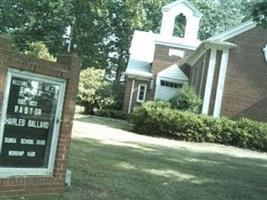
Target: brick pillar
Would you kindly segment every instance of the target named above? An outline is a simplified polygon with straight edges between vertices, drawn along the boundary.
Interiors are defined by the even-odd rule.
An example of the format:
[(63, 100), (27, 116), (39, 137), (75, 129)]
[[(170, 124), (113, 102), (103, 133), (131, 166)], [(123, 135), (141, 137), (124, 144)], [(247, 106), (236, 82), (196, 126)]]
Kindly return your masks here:
[(76, 77), (74, 78), (73, 78), (67, 82), (66, 91), (67, 96), (65, 98), (65, 106), (68, 106), (68, 112), (70, 113), (62, 113), (68, 117), (64, 120), (71, 121), (72, 121), (73, 115), (75, 110), (76, 100), (77, 95), (78, 91), (77, 86), (78, 86), (80, 70), (81, 66), (81, 59), (76, 55), (59, 55), (57, 61), (59, 63), (64, 65), (65, 66), (69, 67), (69, 71), (72, 77)]
[[(0, 56), (0, 104), (1, 106), (3, 101), (4, 95), (5, 84), (6, 78), (6, 68), (4, 67), (5, 59), (3, 56)], [(9, 55), (11, 51), (11, 44), (12, 46), (11, 40), (8, 36), (2, 33), (0, 33), (0, 49), (3, 49), (6, 55)], [(2, 105), (0, 108), (0, 116), (2, 112)]]
[[(80, 76), (81, 59), (76, 55), (59, 55), (57, 61), (59, 64), (63, 64), (64, 66), (68, 67), (68, 71), (70, 72), (71, 78), (67, 80), (66, 86), (65, 97), (65, 101), (62, 116), (62, 122), (61, 133), (63, 133), (59, 136), (59, 140), (64, 141), (64, 143), (65, 155), (68, 155), (71, 141), (71, 137), (73, 121), (76, 103), (76, 101), (78, 90), (79, 74)], [(62, 160), (62, 164), (60, 161), (55, 165), (60, 165), (60, 168), (66, 169), (68, 158), (66, 158)], [(58, 154), (62, 153), (59, 151)], [(59, 150), (62, 148), (58, 148)]]

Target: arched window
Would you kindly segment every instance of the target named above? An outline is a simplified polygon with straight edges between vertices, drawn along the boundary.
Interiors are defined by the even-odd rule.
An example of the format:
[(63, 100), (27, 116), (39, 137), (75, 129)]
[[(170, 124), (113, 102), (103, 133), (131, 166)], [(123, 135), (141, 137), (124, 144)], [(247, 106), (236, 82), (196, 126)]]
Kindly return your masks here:
[(182, 37), (183, 38), (185, 34), (186, 21), (186, 17), (182, 14), (178, 15), (175, 19), (175, 24), (173, 34), (173, 36), (180, 37)]

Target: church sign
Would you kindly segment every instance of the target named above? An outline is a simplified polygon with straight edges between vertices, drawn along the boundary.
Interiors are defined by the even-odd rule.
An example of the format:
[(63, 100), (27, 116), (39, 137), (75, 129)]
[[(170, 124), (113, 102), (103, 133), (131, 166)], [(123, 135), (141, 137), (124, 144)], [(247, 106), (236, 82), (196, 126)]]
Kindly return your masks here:
[(59, 55), (56, 62), (52, 62), (32, 57), (12, 50), (10, 39), (0, 33), (0, 137), (0, 198), (5, 197), (37, 196), (40, 194), (52, 194), (64, 192), (66, 180), (70, 178), (68, 176), (68, 154), (70, 147), (73, 119), (75, 108), (75, 102), (78, 89), (78, 85), (81, 62), (78, 56), (69, 54)]
[[(57, 140), (60, 118), (61, 118), (60, 114), (62, 109), (65, 84), (65, 80), (52, 78), (30, 73), (23, 73), (9, 68), (7, 80), (7, 85), (5, 93), (4, 106), (4, 114), (1, 122), (0, 143), (1, 150), (0, 159), (0, 168), (8, 174), (14, 168), (21, 168), (20, 173), (24, 170), (24, 174), (36, 173), (42, 169), (49, 171), (53, 165), (55, 154), (55, 144)], [(28, 170), (28, 168), (33, 168), (32, 170)]]

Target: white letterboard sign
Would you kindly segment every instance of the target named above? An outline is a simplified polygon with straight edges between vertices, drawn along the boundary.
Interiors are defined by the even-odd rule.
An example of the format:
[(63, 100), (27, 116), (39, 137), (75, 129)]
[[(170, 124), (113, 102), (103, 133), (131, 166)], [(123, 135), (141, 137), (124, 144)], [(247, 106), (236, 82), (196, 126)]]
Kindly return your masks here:
[(57, 135), (59, 121), (61, 112), (64, 93), (63, 92), (65, 85), (64, 81), (58, 81), (52, 78), (46, 77), (39, 75), (16, 72), (11, 72), (9, 75), (5, 100), (4, 113), (1, 126), (1, 137), (0, 168), (48, 168), (51, 161), (51, 156), (54, 156), (51, 149), (55, 149), (57, 145), (56, 143), (57, 139), (55, 135)]

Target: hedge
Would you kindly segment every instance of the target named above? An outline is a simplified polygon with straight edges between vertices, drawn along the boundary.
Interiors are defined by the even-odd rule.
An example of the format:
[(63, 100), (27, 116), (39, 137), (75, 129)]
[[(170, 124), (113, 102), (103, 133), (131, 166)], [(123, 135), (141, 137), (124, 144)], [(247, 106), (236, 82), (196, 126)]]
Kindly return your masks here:
[(95, 115), (104, 117), (108, 117), (112, 118), (119, 119), (127, 120), (128, 118), (128, 114), (122, 111), (111, 109), (101, 109), (103, 110), (98, 110), (95, 114)]
[(237, 121), (234, 121), (227, 118), (215, 118), (208, 116), (200, 115), (188, 112), (179, 111), (171, 108), (169, 103), (157, 102), (146, 102), (143, 106), (135, 107), (130, 117), (130, 120), (133, 125), (134, 130), (139, 133), (148, 135), (168, 137), (180, 140), (183, 140), (193, 142), (202, 142), (217, 143), (255, 150), (267, 151), (267, 125), (264, 123), (258, 122), (243, 118)]

